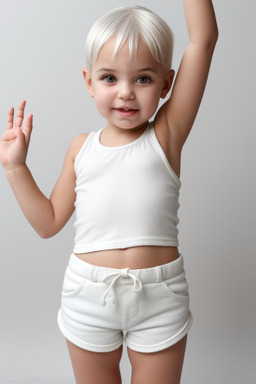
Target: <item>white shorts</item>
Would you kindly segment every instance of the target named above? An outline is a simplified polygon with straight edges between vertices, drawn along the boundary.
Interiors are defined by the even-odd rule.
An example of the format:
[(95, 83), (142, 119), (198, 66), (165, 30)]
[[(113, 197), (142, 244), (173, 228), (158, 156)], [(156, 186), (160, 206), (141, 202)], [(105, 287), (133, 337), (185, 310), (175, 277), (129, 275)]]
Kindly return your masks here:
[(187, 333), (192, 323), (192, 317), (189, 307), (189, 300), (188, 287), (183, 266), (183, 258), (181, 254), (177, 260), (167, 264), (152, 268), (135, 270), (125, 269), (117, 269), (94, 266), (81, 260), (72, 254), (66, 270), (63, 284), (61, 306), (58, 315), (58, 324), (62, 333), (69, 341), (83, 349), (95, 352), (109, 352), (119, 348), (122, 344), (124, 337), (128, 347), (135, 351), (147, 353), (159, 351), (168, 348), (183, 338)]

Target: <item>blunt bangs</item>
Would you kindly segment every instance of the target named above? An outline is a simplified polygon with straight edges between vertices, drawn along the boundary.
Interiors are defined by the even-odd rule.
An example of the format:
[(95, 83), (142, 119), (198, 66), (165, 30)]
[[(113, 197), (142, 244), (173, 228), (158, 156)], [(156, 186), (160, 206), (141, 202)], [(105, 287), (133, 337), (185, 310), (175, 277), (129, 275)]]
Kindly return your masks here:
[(170, 70), (172, 62), (173, 42), (173, 36), (170, 28), (160, 17), (144, 7), (137, 6), (135, 7), (123, 7), (112, 10), (98, 20), (92, 27), (88, 35), (85, 48), (86, 54), (86, 66), (89, 71), (91, 66), (97, 59), (99, 53), (102, 48), (110, 38), (115, 37), (116, 39), (115, 48), (113, 54), (113, 58), (126, 41), (128, 41), (130, 56), (135, 56), (138, 52), (138, 47), (141, 40), (145, 42), (156, 61), (162, 64), (166, 73)]

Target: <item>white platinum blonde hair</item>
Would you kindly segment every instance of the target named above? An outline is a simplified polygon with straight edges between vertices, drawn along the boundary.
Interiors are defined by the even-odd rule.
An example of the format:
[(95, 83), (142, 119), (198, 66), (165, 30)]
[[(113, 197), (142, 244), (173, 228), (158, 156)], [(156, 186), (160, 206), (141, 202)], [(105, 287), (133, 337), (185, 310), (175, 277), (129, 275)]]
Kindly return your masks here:
[(109, 12), (96, 21), (92, 27), (88, 35), (85, 46), (86, 62), (86, 68), (90, 71), (91, 66), (97, 59), (99, 52), (107, 41), (112, 37), (116, 38), (115, 48), (113, 54), (113, 58), (127, 40), (129, 46), (130, 57), (136, 55), (138, 51), (139, 40), (144, 41), (150, 50), (155, 60), (163, 65), (164, 70), (166, 73), (171, 69), (173, 46), (173, 35), (171, 30), (165, 21), (160, 17), (146, 8), (139, 6), (134, 7), (120, 7)]

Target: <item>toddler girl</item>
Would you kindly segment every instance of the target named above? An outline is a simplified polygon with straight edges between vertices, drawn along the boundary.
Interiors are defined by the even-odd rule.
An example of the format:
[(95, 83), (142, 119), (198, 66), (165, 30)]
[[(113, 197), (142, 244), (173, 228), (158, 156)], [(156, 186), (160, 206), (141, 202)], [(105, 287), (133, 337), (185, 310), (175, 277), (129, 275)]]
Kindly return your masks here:
[(76, 208), (75, 243), (65, 274), (62, 292), (61, 308), (58, 314), (58, 324), (67, 341), (77, 384), (120, 383), (119, 363), (121, 358), (123, 338), (125, 338), (132, 367), (132, 384), (178, 384), (180, 380), (188, 331), (193, 320), (189, 307), (189, 298), (182, 257), (178, 249), (178, 219), (181, 151), (193, 124), (202, 98), (218, 33), (211, 0), (184, 0), (184, 8), (190, 40), (183, 57), (170, 97), (151, 120), (158, 107), (159, 100), (166, 97), (173, 83), (174, 72), (171, 68), (172, 52), (172, 32), (159, 16), (142, 7), (123, 7), (111, 11), (96, 22), (89, 33), (86, 45), (86, 66), (83, 71), (86, 86), (99, 112), (106, 120), (106, 125), (97, 131), (81, 134), (73, 139), (66, 154), (62, 171), (49, 199), (39, 189), (26, 164), (26, 159), (32, 127), (32, 114), (26, 117), (23, 128), (25, 101), (20, 102), (14, 124), (14, 108), (9, 108), (7, 128), (0, 143), (0, 158), (7, 177), (26, 218), (41, 237), (48, 238), (59, 232)]

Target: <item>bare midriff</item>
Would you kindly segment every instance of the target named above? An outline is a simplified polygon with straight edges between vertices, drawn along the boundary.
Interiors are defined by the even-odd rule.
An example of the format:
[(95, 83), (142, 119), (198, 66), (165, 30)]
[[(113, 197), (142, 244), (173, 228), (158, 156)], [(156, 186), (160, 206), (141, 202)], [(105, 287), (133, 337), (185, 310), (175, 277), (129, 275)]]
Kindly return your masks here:
[(177, 247), (155, 246), (138, 246), (122, 249), (117, 249), (105, 250), (87, 253), (75, 254), (78, 258), (90, 264), (103, 267), (123, 269), (124, 268), (137, 269), (141, 269), (154, 267), (159, 265), (163, 265), (173, 261), (178, 258), (179, 254)]

